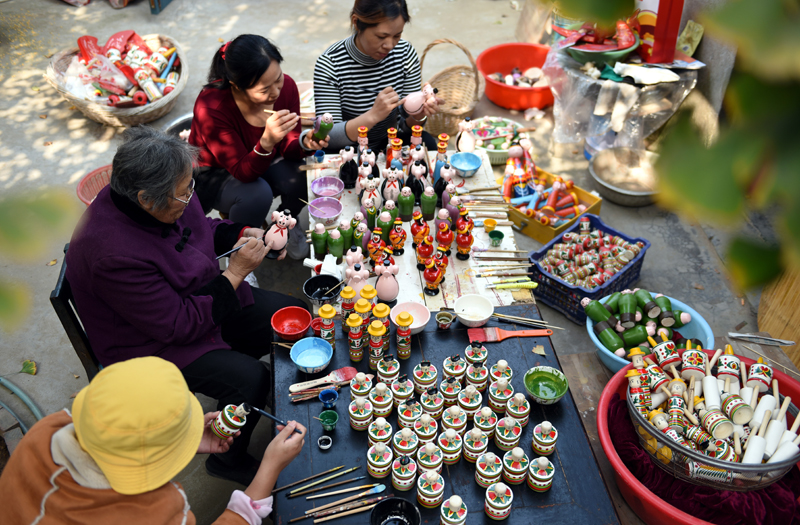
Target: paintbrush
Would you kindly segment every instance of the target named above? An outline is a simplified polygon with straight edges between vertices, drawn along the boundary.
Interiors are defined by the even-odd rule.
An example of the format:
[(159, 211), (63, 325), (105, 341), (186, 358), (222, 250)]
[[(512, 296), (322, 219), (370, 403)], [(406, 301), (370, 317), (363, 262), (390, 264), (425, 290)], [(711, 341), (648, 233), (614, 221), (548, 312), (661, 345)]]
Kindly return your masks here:
[(338, 470), (344, 468), (344, 464), (343, 466), (336, 467), (320, 473), (316, 474), (304, 479), (276, 488), (271, 491), (274, 493), (283, 490), (287, 488), (290, 488), (301, 483), (311, 480)]
[(472, 328), (468, 329), (468, 333), (469, 341), (488, 342), (499, 342), (511, 337), (543, 337), (552, 335), (553, 331), (549, 329), (508, 331), (494, 327), (485, 327), (481, 328)]
[(216, 257), (216, 261), (222, 258), (240, 250), (247, 244), (245, 243)]
[(308, 518), (318, 518), (340, 513), (340, 512), (357, 508), (376, 503), (384, 499), (394, 497), (394, 494), (387, 494), (389, 495), (375, 497), (359, 501), (350, 502), (339, 507), (318, 512), (316, 512), (289, 520), (289, 524), (295, 522)]
[(289, 387), (289, 392), (297, 392), (311, 388), (322, 384), (352, 380), (358, 371), (353, 367), (344, 367), (333, 371), (327, 375), (321, 378), (304, 382), (294, 384)]
[(300, 201), (312, 208), (313, 208), (319, 212), (324, 214), (325, 212), (319, 208), (302, 199), (297, 199)]
[(489, 289), (534, 289), (538, 287), (538, 283), (532, 282), (521, 282), (517, 283), (511, 283), (492, 285), (488, 285), (484, 288)]
[(370, 489), (376, 487), (381, 484), (375, 483), (376, 484), (371, 484), (348, 488), (338, 490), (331, 492), (311, 496), (307, 496), (306, 499), (309, 500), (332, 496), (333, 495), (337, 495), (358, 490)]
[(361, 480), (366, 478), (368, 476), (359, 476), (354, 478), (334, 483), (320, 487), (316, 487), (296, 494), (298, 496), (309, 494), (322, 490), (326, 490), (330, 488)]
[(345, 498), (307, 511), (304, 514), (313, 514), (323, 510), (329, 509), (333, 507), (359, 499), (363, 497), (379, 494), (386, 489), (385, 485), (381, 484), (373, 488), (366, 490), (356, 495)]
[[(313, 122), (315, 121), (315, 119), (310, 117), (303, 117), (298, 115), (302, 121), (303, 120)], [(275, 114), (278, 112), (274, 110), (264, 109), (263, 108), (263, 112), (270, 114)]]
[(296, 497), (298, 492), (301, 492), (307, 489), (318, 485), (324, 482), (329, 480), (354, 471), (360, 468), (360, 466), (357, 466), (337, 473), (327, 477), (304, 486), (289, 492), (287, 495), (287, 498), (291, 498)]
[(339, 513), (326, 517), (314, 520), (315, 524), (324, 522), (346, 516), (363, 512), (370, 510), (378, 504), (373, 504), (371, 505), (365, 506)]
[[(259, 408), (253, 406), (246, 403), (242, 403), (242, 407), (247, 413), (252, 411), (258, 413), (263, 416), (268, 418), (281, 425), (286, 426), (288, 423)], [(302, 430), (295, 428), (296, 433), (302, 434)]]

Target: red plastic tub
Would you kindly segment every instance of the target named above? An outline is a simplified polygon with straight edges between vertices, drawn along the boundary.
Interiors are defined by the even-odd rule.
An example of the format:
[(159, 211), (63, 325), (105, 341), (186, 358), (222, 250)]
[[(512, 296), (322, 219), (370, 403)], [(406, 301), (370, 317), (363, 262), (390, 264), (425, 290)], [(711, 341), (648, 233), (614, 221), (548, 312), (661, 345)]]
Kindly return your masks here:
[(96, 169), (89, 173), (81, 179), (77, 187), (77, 194), (79, 198), (88, 207), (97, 195), (105, 186), (109, 184), (112, 169), (112, 165), (107, 165)]
[(312, 316), (306, 309), (299, 307), (286, 307), (277, 311), (273, 316), (271, 320), (272, 327), (275, 333), (285, 340), (290, 342), (297, 341), (307, 334), (312, 321)]
[[(709, 522), (696, 518), (667, 503), (648, 489), (629, 471), (616, 452), (610, 437), (607, 418), (609, 403), (613, 395), (617, 392), (624, 400), (628, 383), (625, 374), (633, 365), (627, 365), (615, 374), (603, 390), (598, 405), (597, 417), (598, 433), (601, 444), (614, 470), (616, 482), (624, 498), (637, 515), (649, 525), (709, 524)], [(774, 378), (779, 381), (781, 394), (789, 396), (793, 399), (800, 399), (800, 384), (789, 376), (779, 371), (778, 366), (773, 366)], [(739, 356), (742, 362), (749, 366), (754, 360)], [(794, 419), (787, 413), (787, 422), (790, 426)], [(705, 350), (712, 358), (714, 351)]]
[(489, 75), (499, 72), (505, 75), (510, 73), (515, 66), (522, 71), (532, 67), (542, 67), (550, 48), (543, 45), (527, 43), (507, 43), (497, 45), (484, 50), (476, 59), (478, 69), (486, 80), (485, 92), (490, 101), (501, 107), (509, 109), (522, 110), (534, 107), (541, 109), (553, 104), (554, 100), (553, 95), (549, 87), (543, 87), (531, 88), (512, 86), (490, 79)]

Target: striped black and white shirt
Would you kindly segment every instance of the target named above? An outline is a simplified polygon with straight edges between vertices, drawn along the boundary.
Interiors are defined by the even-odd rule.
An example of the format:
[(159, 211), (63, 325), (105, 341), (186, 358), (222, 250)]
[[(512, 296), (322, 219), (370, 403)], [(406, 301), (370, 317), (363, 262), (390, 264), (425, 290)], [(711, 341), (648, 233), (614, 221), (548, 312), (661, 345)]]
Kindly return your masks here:
[[(401, 98), (421, 89), (421, 73), (419, 57), (411, 44), (401, 39), (388, 55), (380, 61), (373, 59), (356, 48), (355, 35), (331, 45), (317, 60), (314, 73), (315, 114), (331, 113), (335, 124), (328, 137), (330, 149), (338, 149), (354, 143), (345, 134), (345, 123), (369, 111), (374, 103), (377, 94), (363, 91), (356, 88), (380, 91), (390, 85)], [(387, 143), (387, 130), (391, 127), (398, 127), (400, 109), (395, 109), (387, 118), (370, 129), (368, 134), (370, 149), (384, 150)]]

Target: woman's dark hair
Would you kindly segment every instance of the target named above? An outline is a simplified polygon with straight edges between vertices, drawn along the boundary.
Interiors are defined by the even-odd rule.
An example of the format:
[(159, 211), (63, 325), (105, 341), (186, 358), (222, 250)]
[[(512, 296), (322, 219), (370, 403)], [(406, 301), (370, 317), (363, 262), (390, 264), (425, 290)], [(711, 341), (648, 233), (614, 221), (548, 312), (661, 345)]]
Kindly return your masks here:
[(410, 22), (410, 17), (407, 5), (405, 0), (355, 0), (354, 5), (350, 13), (351, 17), (356, 16), (356, 21), (353, 28), (356, 33), (359, 33), (370, 27), (374, 27), (386, 20), (392, 20), (400, 16), (406, 23)]
[(244, 34), (237, 37), (219, 48), (213, 58), (208, 77), (206, 87), (221, 89), (229, 88), (232, 83), (241, 89), (248, 89), (255, 85), (273, 61), (280, 63), (284, 60), (278, 48), (268, 39), (258, 35)]

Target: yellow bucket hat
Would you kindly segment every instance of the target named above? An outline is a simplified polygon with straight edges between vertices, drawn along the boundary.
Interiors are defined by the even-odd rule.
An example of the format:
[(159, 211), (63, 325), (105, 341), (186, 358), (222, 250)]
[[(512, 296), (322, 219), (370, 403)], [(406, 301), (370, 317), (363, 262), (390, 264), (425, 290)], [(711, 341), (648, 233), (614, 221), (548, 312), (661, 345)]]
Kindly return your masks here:
[(142, 357), (114, 364), (102, 370), (75, 398), (72, 409), (74, 426), (80, 444), (96, 462), (116, 492), (127, 495), (141, 494), (163, 486), (182, 470), (196, 454), (203, 433), (204, 419), (202, 408), (195, 396), (191, 394), (180, 371), (174, 364), (157, 357)]

